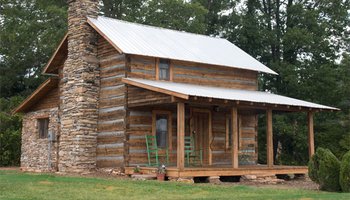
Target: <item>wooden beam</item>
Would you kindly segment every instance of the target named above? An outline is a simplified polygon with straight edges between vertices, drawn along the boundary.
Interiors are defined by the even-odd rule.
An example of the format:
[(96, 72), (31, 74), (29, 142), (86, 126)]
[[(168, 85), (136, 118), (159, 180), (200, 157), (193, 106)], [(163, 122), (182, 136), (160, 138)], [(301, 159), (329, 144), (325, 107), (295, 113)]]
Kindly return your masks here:
[(311, 158), (314, 154), (315, 150), (314, 149), (314, 127), (313, 114), (314, 116), (313, 112), (309, 111), (311, 112), (308, 112), (308, 140), (309, 146), (308, 144), (309, 155), (310, 160)]
[(231, 111), (232, 127), (232, 163), (232, 167), (234, 168), (238, 168), (238, 132), (238, 116), (237, 107), (232, 107)]
[(56, 57), (56, 56), (59, 52), (61, 48), (62, 48), (68, 37), (68, 33), (67, 32), (57, 48), (52, 56), (44, 68), (42, 72), (42, 74), (44, 74), (48, 73), (48, 71), (53, 61)]
[(267, 147), (267, 163), (268, 167), (273, 167), (274, 160), (273, 155), (273, 136), (272, 119), (272, 110), (270, 109), (269, 108), (266, 112), (266, 120), (267, 126), (266, 131)]
[(209, 136), (208, 137), (209, 141), (208, 142), (208, 164), (209, 166), (212, 165), (212, 151), (211, 147), (212, 139), (212, 116), (210, 110), (208, 113), (208, 130), (209, 128), (208, 132)]
[(178, 104), (177, 102), (177, 168), (181, 171), (185, 170), (184, 169), (184, 144), (185, 126), (185, 106), (183, 102), (179, 102)]

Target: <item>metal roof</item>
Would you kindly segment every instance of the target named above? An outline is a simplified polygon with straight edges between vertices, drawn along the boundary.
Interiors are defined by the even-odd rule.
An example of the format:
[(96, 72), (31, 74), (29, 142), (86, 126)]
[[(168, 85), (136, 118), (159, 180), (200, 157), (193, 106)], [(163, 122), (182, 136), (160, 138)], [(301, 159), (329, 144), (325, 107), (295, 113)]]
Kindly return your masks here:
[(123, 81), (132, 85), (138, 86), (142, 85), (147, 89), (151, 89), (148, 86), (162, 90), (173, 92), (175, 95), (180, 94), (177, 96), (184, 98), (183, 95), (202, 97), (231, 100), (245, 101), (250, 102), (283, 105), (312, 108), (320, 109), (335, 110), (340, 110), (337, 108), (331, 107), (309, 102), (288, 97), (274, 94), (266, 92), (258, 91), (240, 90), (227, 88), (217, 87), (204, 86), (189, 84), (171, 82), (163, 81), (155, 81), (142, 79), (130, 78), (124, 78)]
[(93, 27), (119, 50), (123, 53), (171, 59), (185, 61), (224, 66), (244, 69), (274, 74), (278, 74), (267, 67), (232, 43), (225, 39), (218, 38), (167, 29), (128, 22), (100, 16), (97, 18), (88, 18), (89, 24)]

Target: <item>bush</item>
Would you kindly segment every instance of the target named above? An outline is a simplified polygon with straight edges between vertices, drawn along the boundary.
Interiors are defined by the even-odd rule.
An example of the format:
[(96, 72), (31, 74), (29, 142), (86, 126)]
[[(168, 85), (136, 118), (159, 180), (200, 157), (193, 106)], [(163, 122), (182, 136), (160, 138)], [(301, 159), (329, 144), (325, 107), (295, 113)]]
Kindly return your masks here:
[(339, 178), (340, 163), (339, 161), (330, 150), (321, 148), (318, 148), (315, 154), (309, 163), (309, 176), (314, 182), (319, 183), (320, 187), (321, 190), (330, 191), (340, 191)]
[(318, 156), (319, 154), (315, 153), (317, 154), (314, 154), (308, 164), (308, 174), (311, 180), (317, 183), (319, 183), (318, 173), (319, 169), (319, 167), (318, 160), (319, 160)]
[(348, 151), (343, 157), (341, 162), (340, 169), (339, 181), (341, 188), (343, 192), (350, 192), (350, 151)]

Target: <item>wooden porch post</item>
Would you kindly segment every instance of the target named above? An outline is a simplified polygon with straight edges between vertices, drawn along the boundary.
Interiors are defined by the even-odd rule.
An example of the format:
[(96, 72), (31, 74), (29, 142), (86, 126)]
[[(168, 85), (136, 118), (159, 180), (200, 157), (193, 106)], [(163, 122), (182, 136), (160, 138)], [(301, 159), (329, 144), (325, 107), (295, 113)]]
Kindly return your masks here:
[(232, 126), (232, 167), (234, 168), (238, 168), (238, 133), (238, 114), (237, 109), (236, 107), (232, 107), (231, 113), (232, 117), (231, 115), (232, 122), (231, 120)]
[(309, 146), (308, 144), (309, 155), (309, 159), (311, 159), (311, 158), (314, 154), (315, 150), (314, 149), (314, 126), (313, 115), (314, 115), (312, 111), (309, 111), (308, 114), (308, 140)]
[(180, 171), (184, 170), (184, 144), (185, 126), (185, 106), (183, 102), (179, 102), (178, 104), (177, 102), (177, 167)]
[(272, 119), (272, 110), (270, 109), (269, 108), (266, 112), (266, 130), (267, 148), (267, 166), (269, 167), (273, 167), (274, 162), (273, 153), (273, 136)]

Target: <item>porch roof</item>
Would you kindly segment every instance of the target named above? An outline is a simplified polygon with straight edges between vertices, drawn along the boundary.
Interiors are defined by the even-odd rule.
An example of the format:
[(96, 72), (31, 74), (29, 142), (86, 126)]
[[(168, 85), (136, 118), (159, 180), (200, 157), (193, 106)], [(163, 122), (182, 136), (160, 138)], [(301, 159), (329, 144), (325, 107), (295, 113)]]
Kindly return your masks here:
[(183, 99), (188, 99), (191, 97), (201, 97), (217, 99), (229, 100), (247, 102), (267, 104), (282, 106), (291, 106), (307, 108), (312, 109), (335, 110), (340, 110), (337, 108), (323, 105), (305, 101), (280, 95), (259, 91), (242, 90), (226, 88), (219, 87), (203, 86), (191, 84), (177, 83), (173, 82), (161, 81), (157, 81), (141, 79), (131, 78), (123, 78), (123, 82), (134, 86), (158, 92), (166, 94), (177, 97)]

